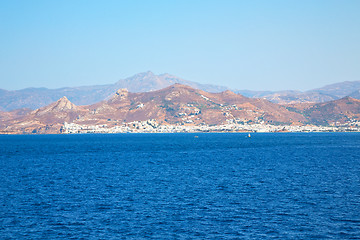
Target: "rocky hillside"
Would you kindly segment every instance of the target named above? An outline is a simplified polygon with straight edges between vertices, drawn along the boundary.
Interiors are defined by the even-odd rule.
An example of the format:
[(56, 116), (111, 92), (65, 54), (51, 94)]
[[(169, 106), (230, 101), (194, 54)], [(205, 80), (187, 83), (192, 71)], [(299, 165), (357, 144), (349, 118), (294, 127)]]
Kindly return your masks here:
[(346, 81), (344, 82), (338, 83), (324, 86), (324, 87), (316, 89), (309, 91), (310, 92), (315, 92), (324, 94), (334, 96), (338, 98), (342, 98), (346, 96), (348, 96), (357, 90), (360, 90), (360, 81)]
[(320, 125), (328, 125), (341, 124), (348, 123), (352, 121), (360, 121), (360, 100), (349, 97), (344, 97), (344, 98), (336, 100), (323, 103), (311, 104), (296, 104), (288, 107), (288, 109), (292, 111), (296, 111), (304, 115), (310, 123)]
[(90, 106), (91, 111), (81, 119), (79, 121), (95, 118), (91, 117), (94, 115), (103, 119), (115, 119), (118, 121), (132, 121), (139, 120), (156, 119), (161, 122), (166, 122), (172, 124), (184, 123), (203, 124), (220, 124), (229, 121), (241, 121), (245, 122), (252, 121), (259, 121), (289, 123), (304, 120), (302, 116), (296, 113), (290, 113), (286, 108), (262, 99), (256, 99), (248, 98), (232, 92), (228, 90), (220, 93), (211, 93), (200, 90), (181, 84), (176, 84), (158, 91), (141, 93), (130, 93), (123, 89), (118, 91), (113, 97), (106, 101)]
[(262, 98), (263, 98), (272, 102), (280, 104), (284, 104), (303, 103), (312, 103), (325, 102), (337, 99), (337, 97), (316, 92), (306, 92), (286, 91), (280, 91), (282, 92), (278, 92), (263, 96)]
[(3, 117), (0, 123), (0, 130), (11, 133), (17, 133), (21, 132), (28, 133), (59, 133), (59, 129), (60, 129), (64, 122), (73, 122), (75, 119), (84, 114), (88, 111), (86, 107), (82, 106), (79, 107), (70, 102), (66, 97), (62, 97), (57, 101), (49, 105), (33, 111), (21, 112), (15, 111), (9, 112), (13, 114), (8, 116)]

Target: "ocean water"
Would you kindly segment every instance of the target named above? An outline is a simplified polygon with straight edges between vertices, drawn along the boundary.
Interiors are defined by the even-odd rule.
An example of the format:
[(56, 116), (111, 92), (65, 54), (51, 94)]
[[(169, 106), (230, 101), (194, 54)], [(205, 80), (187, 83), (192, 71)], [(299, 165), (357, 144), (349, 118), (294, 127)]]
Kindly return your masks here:
[(252, 134), (252, 138), (246, 138), (247, 134), (150, 134), (76, 135), (44, 135), (0, 136), (0, 239), (232, 239), (360, 239), (360, 133), (301, 133)]

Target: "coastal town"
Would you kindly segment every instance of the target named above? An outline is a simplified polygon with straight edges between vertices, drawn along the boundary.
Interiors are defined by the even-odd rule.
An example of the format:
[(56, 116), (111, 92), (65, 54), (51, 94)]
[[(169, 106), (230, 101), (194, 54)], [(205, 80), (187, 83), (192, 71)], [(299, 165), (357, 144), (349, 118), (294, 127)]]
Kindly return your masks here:
[(81, 125), (74, 123), (65, 123), (61, 129), (60, 132), (64, 134), (89, 133), (186, 133), (209, 132), (360, 132), (360, 122), (354, 122), (346, 124), (341, 124), (330, 126), (302, 125), (304, 126), (280, 125), (258, 124), (244, 124), (230, 123), (219, 125), (200, 125), (202, 126), (179, 124), (180, 125), (158, 124), (156, 120), (152, 119), (145, 121), (136, 121), (114, 126), (108, 126), (107, 124), (99, 125)]

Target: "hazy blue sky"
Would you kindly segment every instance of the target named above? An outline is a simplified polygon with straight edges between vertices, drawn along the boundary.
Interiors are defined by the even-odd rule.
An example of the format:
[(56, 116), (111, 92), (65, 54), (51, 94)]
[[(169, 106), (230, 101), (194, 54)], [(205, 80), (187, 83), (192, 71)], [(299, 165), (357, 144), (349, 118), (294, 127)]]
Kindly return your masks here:
[(225, 85), (234, 89), (275, 90), (294, 89), (305, 90), (336, 82), (360, 80), (360, 0), (344, 0), (276, 1), (237, 0), (233, 1), (187, 0), (139, 1), (134, 0), (124, 1), (57, 0), (45, 1), (36, 1), (0, 0), (0, 88), (12, 90), (28, 87), (41, 87), (56, 88), (61, 87), (112, 83), (140, 72), (150, 70), (157, 74), (168, 73), (193, 81)]

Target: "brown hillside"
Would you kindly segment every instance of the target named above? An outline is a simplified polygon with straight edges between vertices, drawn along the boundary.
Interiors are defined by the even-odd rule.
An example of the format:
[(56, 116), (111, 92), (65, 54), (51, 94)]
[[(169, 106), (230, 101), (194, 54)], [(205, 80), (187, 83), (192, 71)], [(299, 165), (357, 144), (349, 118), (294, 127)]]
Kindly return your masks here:
[(349, 97), (346, 97), (341, 99), (323, 103), (314, 104), (298, 105), (292, 106), (297, 109), (306, 117), (307, 117), (308, 121), (314, 124), (325, 124), (325, 125), (338, 123), (342, 124), (347, 123), (353, 120), (360, 121), (360, 100)]

